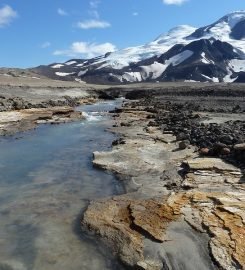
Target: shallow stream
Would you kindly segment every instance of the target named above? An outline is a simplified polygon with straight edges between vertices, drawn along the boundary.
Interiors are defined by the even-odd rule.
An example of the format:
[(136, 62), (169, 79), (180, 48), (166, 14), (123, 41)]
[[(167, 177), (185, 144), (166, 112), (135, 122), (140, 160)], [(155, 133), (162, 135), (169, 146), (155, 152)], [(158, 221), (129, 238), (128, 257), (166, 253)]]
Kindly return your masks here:
[(113, 109), (120, 101), (81, 106), (78, 110), (87, 111), (87, 119), (72, 123), (56, 125), (41, 125), (35, 130), (19, 134), (12, 137), (0, 138), (0, 270), (78, 270), (95, 270), (124, 269), (112, 257), (110, 253), (93, 237), (88, 237), (80, 231), (80, 219), (83, 211), (87, 206), (89, 200), (122, 193), (123, 188), (113, 175), (103, 171), (95, 169), (92, 165), (92, 151), (108, 150), (114, 138), (113, 134), (105, 131), (111, 121), (104, 112)]

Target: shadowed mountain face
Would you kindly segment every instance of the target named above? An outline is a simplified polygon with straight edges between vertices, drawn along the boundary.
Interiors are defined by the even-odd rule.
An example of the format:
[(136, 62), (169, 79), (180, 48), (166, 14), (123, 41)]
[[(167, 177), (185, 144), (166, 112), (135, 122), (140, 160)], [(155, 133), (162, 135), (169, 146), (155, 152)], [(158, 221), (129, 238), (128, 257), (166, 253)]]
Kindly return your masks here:
[(243, 20), (241, 21), (234, 26), (230, 35), (235, 39), (240, 40), (245, 38), (245, 20)]
[(138, 82), (146, 81), (150, 82), (167, 81), (189, 81), (212, 82), (245, 82), (245, 11), (238, 11), (225, 16), (216, 22), (207, 26), (197, 29), (187, 25), (179, 26), (171, 30), (166, 34), (161, 35), (154, 41), (141, 46), (128, 48), (91, 59), (73, 59), (63, 63), (57, 63), (46, 66), (40, 66), (34, 69), (35, 72), (53, 79), (84, 81), (89, 83), (112, 84)]

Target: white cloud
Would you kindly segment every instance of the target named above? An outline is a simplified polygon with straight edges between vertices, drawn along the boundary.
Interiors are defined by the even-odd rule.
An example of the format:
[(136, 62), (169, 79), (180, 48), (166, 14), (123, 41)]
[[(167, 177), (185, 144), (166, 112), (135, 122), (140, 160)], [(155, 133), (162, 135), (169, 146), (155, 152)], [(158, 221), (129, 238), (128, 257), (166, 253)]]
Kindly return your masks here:
[(140, 14), (137, 12), (133, 12), (132, 15), (134, 16), (138, 16)]
[(92, 28), (102, 29), (106, 28), (111, 27), (111, 24), (108, 22), (104, 20), (100, 19), (100, 17), (98, 9), (100, 4), (101, 4), (101, 0), (90, 0), (89, 4), (90, 8), (88, 11), (89, 16), (90, 14), (90, 19), (79, 21), (76, 25), (78, 28), (83, 29), (94, 29)]
[(116, 46), (108, 42), (106, 43), (99, 44), (95, 43), (83, 42), (74, 42), (70, 47), (68, 50), (58, 50), (54, 52), (54, 55), (63, 55), (71, 57), (75, 57), (92, 58), (97, 56), (106, 54), (108, 52), (112, 52), (116, 50)]
[(6, 5), (0, 9), (0, 27), (3, 27), (9, 25), (12, 21), (13, 19), (17, 17), (17, 13), (16, 11), (12, 9), (13, 8), (7, 5)]
[(163, 3), (169, 5), (180, 5), (189, 0), (163, 0)]
[(64, 9), (58, 8), (57, 13), (61, 16), (67, 16), (68, 14)]
[(93, 9), (97, 9), (100, 3), (100, 1), (98, 0), (91, 0), (89, 3), (90, 7)]
[(41, 46), (41, 48), (45, 49), (46, 48), (50, 47), (51, 45), (51, 43), (47, 41), (48, 42), (44, 42)]
[(96, 20), (92, 19), (91, 20), (87, 20), (83, 21), (77, 23), (77, 27), (83, 29), (100, 28), (107, 28), (111, 26), (112, 25), (108, 22), (100, 20)]

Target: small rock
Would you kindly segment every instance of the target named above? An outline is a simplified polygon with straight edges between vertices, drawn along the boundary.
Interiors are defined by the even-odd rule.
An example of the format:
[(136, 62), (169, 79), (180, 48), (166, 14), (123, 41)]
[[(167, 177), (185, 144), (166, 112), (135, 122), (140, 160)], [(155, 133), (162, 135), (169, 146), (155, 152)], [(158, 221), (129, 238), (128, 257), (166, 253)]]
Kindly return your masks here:
[(224, 136), (220, 137), (220, 142), (226, 144), (230, 145), (231, 144), (233, 143), (234, 138), (230, 135), (222, 135)]
[(130, 126), (130, 124), (125, 122), (123, 122), (120, 124), (123, 128), (123, 126), (128, 127)]
[(117, 139), (112, 142), (112, 146), (120, 145), (121, 144), (125, 144), (126, 142), (124, 139), (120, 138), (118, 139)]
[(162, 269), (162, 265), (161, 263), (156, 261), (151, 261), (147, 260), (145, 261), (141, 261), (137, 262), (136, 267), (136, 269), (141, 270), (158, 270)]
[(238, 144), (234, 145), (234, 149), (240, 151), (244, 151), (245, 149), (245, 143), (241, 143), (243, 144)]
[(223, 149), (227, 149), (228, 148), (226, 144), (222, 143), (215, 143), (213, 146), (213, 153), (217, 155), (223, 154)]
[(200, 154), (203, 155), (208, 155), (210, 151), (208, 148), (201, 148), (199, 151)]
[(226, 147), (222, 149), (221, 152), (222, 155), (229, 155), (231, 151), (230, 150), (230, 149)]
[(158, 125), (155, 121), (150, 121), (148, 124), (148, 126), (155, 127), (159, 126)]
[(186, 140), (182, 141), (179, 143), (179, 149), (183, 150), (187, 148), (190, 144), (190, 141)]
[(153, 127), (146, 127), (145, 130), (147, 133), (151, 134), (155, 133), (158, 129), (159, 128)]
[(136, 266), (138, 270), (147, 270), (147, 265), (144, 261), (140, 261), (138, 262), (137, 262)]

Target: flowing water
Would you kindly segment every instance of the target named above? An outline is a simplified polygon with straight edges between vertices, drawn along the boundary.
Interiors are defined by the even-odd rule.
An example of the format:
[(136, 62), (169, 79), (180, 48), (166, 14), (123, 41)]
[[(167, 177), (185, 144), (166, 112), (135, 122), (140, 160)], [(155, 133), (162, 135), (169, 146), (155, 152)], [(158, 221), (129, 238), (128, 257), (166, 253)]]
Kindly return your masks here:
[(0, 270), (79, 270), (123, 269), (100, 244), (95, 238), (88, 237), (80, 231), (80, 221), (82, 213), (90, 200), (122, 193), (123, 188), (113, 175), (92, 167), (92, 152), (98, 150), (108, 150), (115, 135), (105, 131), (110, 124), (110, 120), (103, 112), (114, 108), (117, 102), (83, 106), (79, 110), (87, 111), (87, 119), (72, 123), (57, 125), (43, 125), (34, 130), (11, 137), (5, 138), (0, 138)]

